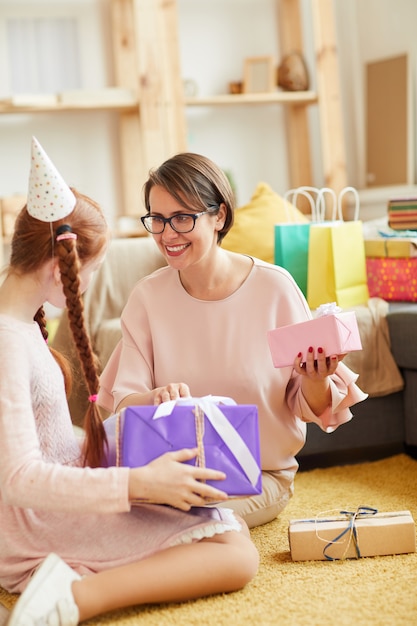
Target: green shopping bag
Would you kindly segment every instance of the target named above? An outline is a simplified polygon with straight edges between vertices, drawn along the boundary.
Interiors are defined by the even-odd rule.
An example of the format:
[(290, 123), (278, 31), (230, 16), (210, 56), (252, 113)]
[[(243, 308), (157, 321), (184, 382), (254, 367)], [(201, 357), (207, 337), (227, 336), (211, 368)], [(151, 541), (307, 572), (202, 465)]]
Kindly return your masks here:
[(306, 218), (306, 222), (299, 222), (291, 221), (292, 217), (288, 208), (288, 198), (292, 196), (292, 205), (296, 205), (298, 193), (309, 199), (311, 210), (311, 219), (315, 219), (315, 204), (311, 195), (308, 190), (319, 191), (314, 188), (301, 187), (303, 188), (289, 190), (284, 196), (284, 200), (287, 211), (287, 222), (274, 225), (274, 263), (286, 269), (290, 273), (305, 296), (307, 293), (307, 282), (308, 260), (309, 238), (311, 222)]

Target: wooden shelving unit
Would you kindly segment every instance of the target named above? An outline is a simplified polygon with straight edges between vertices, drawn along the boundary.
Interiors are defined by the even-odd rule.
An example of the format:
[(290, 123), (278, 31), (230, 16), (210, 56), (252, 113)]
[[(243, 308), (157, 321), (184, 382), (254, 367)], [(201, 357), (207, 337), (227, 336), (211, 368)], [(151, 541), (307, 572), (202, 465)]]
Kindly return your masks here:
[[(336, 37), (333, 0), (311, 0), (312, 22), (314, 45), (314, 67), (317, 85), (317, 102), (319, 115), (321, 151), (325, 185), (338, 191), (347, 185), (346, 157)], [(287, 134), (291, 181), (291, 187), (313, 184), (308, 116), (307, 106), (294, 105), (286, 107), (287, 121)], [(277, 0), (278, 16), (278, 27), (282, 56), (295, 50), (303, 51), (302, 23), (299, 0)]]
[(124, 194), (124, 215), (138, 215), (141, 211), (138, 191), (146, 179), (150, 168), (157, 166), (174, 153), (186, 150), (187, 146), (184, 98), (179, 56), (177, 0), (160, 1), (150, 0), (111, 0), (111, 12), (115, 77), (117, 86), (135, 90), (138, 94), (138, 108), (134, 111), (121, 112), (120, 117), (120, 144), (122, 179)]
[[(337, 190), (346, 185), (346, 166), (332, 0), (311, 0), (316, 58), (317, 91), (295, 92), (279, 91), (261, 94), (214, 95), (210, 97), (185, 99), (179, 57), (177, 0), (110, 0), (113, 42), (113, 57), (115, 72), (115, 86), (131, 90), (137, 95), (137, 101), (84, 101), (52, 105), (14, 106), (0, 102), (0, 115), (98, 111), (112, 111), (118, 114), (120, 125), (120, 164), (123, 197), (121, 215), (139, 215), (141, 208), (138, 190), (146, 179), (150, 168), (156, 166), (173, 154), (187, 149), (186, 107), (209, 107), (277, 104), (285, 106), (287, 117), (287, 137), (291, 186), (312, 185), (311, 154), (307, 113), (309, 105), (317, 105), (320, 113), (320, 135), (325, 184)], [(290, 51), (303, 48), (299, 0), (276, 0), (282, 55)]]

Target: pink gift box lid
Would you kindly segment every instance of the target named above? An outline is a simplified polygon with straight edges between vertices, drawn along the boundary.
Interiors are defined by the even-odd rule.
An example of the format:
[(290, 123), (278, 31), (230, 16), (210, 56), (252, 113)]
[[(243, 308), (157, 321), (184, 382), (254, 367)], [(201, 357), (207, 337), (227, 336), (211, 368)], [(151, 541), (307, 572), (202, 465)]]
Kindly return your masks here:
[(355, 311), (347, 311), (340, 313), (325, 315), (308, 321), (281, 327), (268, 331), (267, 336), (274, 367), (281, 367), (292, 366), (297, 355), (300, 351), (305, 356), (310, 346), (315, 349), (322, 347), (326, 355), (341, 354), (362, 349)]

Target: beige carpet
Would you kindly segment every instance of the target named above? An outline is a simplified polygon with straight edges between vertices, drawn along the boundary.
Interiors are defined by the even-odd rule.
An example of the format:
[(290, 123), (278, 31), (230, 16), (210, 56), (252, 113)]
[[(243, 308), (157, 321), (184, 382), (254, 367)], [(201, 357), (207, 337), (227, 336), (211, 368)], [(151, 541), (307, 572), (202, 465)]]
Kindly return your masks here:
[[(417, 521), (417, 462), (403, 454), (380, 461), (350, 466), (315, 470), (297, 474), (294, 498), (279, 519), (253, 531), (253, 538), (260, 551), (262, 559), (259, 574), (245, 590), (228, 595), (212, 597), (180, 605), (132, 608), (86, 622), (85, 625), (148, 626), (279, 626), (374, 626), (395, 626), (417, 624), (417, 554), (377, 557), (331, 562), (292, 562), (289, 550), (287, 531), (289, 519), (314, 516), (321, 511), (332, 509), (355, 508), (360, 505), (370, 505), (381, 511), (409, 510)], [(10, 608), (15, 598), (0, 590), (0, 602)]]

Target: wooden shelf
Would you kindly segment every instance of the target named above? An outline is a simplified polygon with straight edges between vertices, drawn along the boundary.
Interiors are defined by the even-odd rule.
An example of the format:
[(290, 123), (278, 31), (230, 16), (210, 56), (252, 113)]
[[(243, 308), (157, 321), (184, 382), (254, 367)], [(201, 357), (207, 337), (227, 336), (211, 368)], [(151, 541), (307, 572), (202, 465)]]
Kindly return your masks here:
[(318, 99), (316, 93), (312, 91), (286, 92), (277, 92), (263, 93), (224, 94), (220, 95), (196, 98), (186, 98), (185, 101), (186, 106), (212, 106), (235, 105), (248, 105), (257, 104), (264, 105), (269, 103), (274, 104), (304, 105), (317, 103)]
[(117, 86), (112, 86), (99, 89), (81, 89), (69, 90), (56, 93), (38, 94), (20, 94), (0, 100), (0, 114), (39, 113), (47, 113), (97, 110), (123, 112), (137, 111), (139, 106), (139, 100), (136, 90)]
[(49, 105), (27, 105), (17, 106), (9, 104), (0, 104), (0, 114), (19, 114), (28, 113), (30, 114), (41, 113), (72, 112), (91, 111), (96, 111), (98, 110), (107, 111), (130, 112), (137, 111), (139, 104), (131, 103), (127, 104), (124, 102), (98, 102), (60, 103)]

